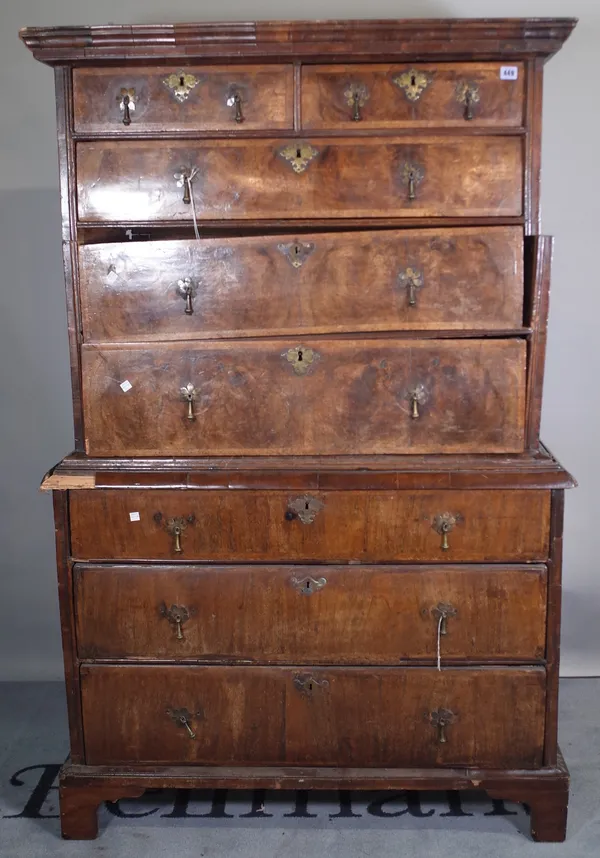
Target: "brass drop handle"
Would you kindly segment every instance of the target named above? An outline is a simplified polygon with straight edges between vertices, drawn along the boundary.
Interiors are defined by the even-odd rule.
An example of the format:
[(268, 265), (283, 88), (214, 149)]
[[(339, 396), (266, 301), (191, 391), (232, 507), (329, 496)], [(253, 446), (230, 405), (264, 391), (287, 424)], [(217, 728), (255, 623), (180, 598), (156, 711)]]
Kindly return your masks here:
[(414, 200), (416, 196), (415, 187), (415, 176), (414, 171), (410, 171), (408, 178), (408, 196), (409, 200)]
[[(180, 709), (167, 709), (166, 712), (173, 721), (179, 726), (185, 728), (190, 739), (196, 739), (196, 734), (191, 727), (190, 722), (195, 716), (185, 708)], [(196, 718), (197, 716), (199, 713), (196, 713)]]
[(197, 396), (197, 392), (193, 384), (191, 382), (180, 388), (180, 394), (183, 400), (187, 402), (187, 419), (191, 421), (195, 420), (194, 406), (194, 402)]
[(431, 614), (435, 617), (437, 625), (439, 623), (439, 631), (440, 635), (445, 636), (448, 634), (447, 627), (447, 620), (450, 618), (455, 618), (457, 615), (457, 611), (451, 604), (439, 602), (437, 606), (431, 608)]
[(166, 529), (173, 537), (173, 551), (176, 553), (182, 553), (183, 551), (181, 542), (182, 534), (187, 527), (187, 523), (185, 519), (181, 517), (175, 517), (168, 520), (166, 524)]
[(447, 740), (446, 728), (455, 722), (457, 716), (450, 710), (443, 708), (439, 708), (439, 709), (426, 714), (425, 717), (429, 722), (437, 731), (437, 738), (438, 744), (446, 744)]
[(406, 397), (410, 404), (411, 412), (411, 419), (417, 419), (421, 416), (419, 410), (419, 405), (423, 405), (427, 400), (427, 393), (423, 385), (419, 384), (407, 392)]
[(120, 109), (123, 114), (122, 121), (123, 125), (128, 126), (131, 124), (131, 112), (135, 111), (135, 89), (122, 88), (117, 99)]
[(236, 92), (230, 95), (227, 99), (227, 105), (230, 107), (234, 107), (235, 109), (234, 119), (236, 123), (242, 123), (244, 120), (242, 109), (242, 100), (240, 94)]
[(359, 91), (355, 91), (352, 96), (352, 105), (353, 109), (352, 120), (355, 121), (361, 121), (361, 96)]
[(190, 278), (185, 278), (178, 281), (177, 288), (178, 293), (185, 302), (185, 309), (184, 311), (186, 315), (191, 315), (194, 313), (193, 300), (197, 292), (197, 287)]
[(416, 199), (416, 189), (424, 177), (424, 171), (422, 167), (412, 163), (405, 163), (403, 168), (402, 175), (408, 191), (408, 200), (412, 201)]
[(447, 512), (434, 517), (432, 528), (441, 535), (442, 539), (441, 544), (441, 549), (444, 551), (449, 550), (449, 546), (448, 535), (456, 525), (459, 517)]
[(480, 94), (478, 86), (472, 82), (464, 81), (460, 81), (457, 86), (456, 95), (458, 102), (464, 104), (464, 118), (467, 122), (473, 119), (473, 105), (480, 102)]
[[(183, 629), (183, 624), (190, 618), (190, 612), (185, 606), (173, 605), (169, 608), (163, 602), (159, 608), (160, 615), (168, 620), (170, 624), (175, 627), (176, 635), (176, 640), (184, 640)], [(181, 532), (180, 530), (179, 539)]]
[(195, 168), (190, 171), (183, 168), (178, 172), (173, 175), (177, 181), (177, 186), (183, 188), (183, 195), (182, 200), (185, 205), (190, 205), (192, 201), (191, 196), (191, 185), (198, 172), (198, 168)]
[(417, 305), (417, 291), (423, 286), (424, 280), (423, 273), (419, 270), (409, 267), (399, 273), (398, 280), (399, 285), (407, 290), (408, 296), (408, 305), (412, 307)]

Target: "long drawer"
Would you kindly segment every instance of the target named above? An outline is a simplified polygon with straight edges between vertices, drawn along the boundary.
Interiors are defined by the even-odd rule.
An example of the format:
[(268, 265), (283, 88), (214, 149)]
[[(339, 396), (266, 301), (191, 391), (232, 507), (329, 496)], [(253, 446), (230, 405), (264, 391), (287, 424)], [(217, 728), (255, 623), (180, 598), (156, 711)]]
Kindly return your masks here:
[(79, 658), (240, 660), (264, 664), (392, 664), (411, 659), (436, 660), (438, 644), (441, 660), (501, 660), (536, 661), (545, 655), (546, 566), (537, 565), (506, 567), (445, 566), (441, 567), (337, 566), (75, 566), (75, 596)]
[(278, 491), (218, 490), (153, 490), (90, 489), (70, 491), (71, 555), (77, 560), (165, 560), (237, 562), (405, 562), (513, 562), (542, 561), (548, 557), (550, 492), (533, 490), (487, 491), (341, 491), (301, 493)]
[(207, 455), (294, 455), (440, 453), (519, 453), (524, 447), (526, 342), (522, 340), (409, 340), (383, 339), (346, 339), (210, 341), (195, 346), (184, 343), (114, 347), (84, 346), (82, 350), (84, 422), (87, 454), (98, 456)]
[(187, 65), (182, 68), (170, 66), (129, 66), (125, 68), (78, 68), (73, 71), (73, 99), (75, 128), (78, 133), (118, 132), (123, 134), (145, 132), (169, 132), (203, 130), (241, 131), (261, 129), (293, 128), (293, 69), (292, 65), (238, 66), (215, 66), (191, 67)]
[(523, 320), (523, 239), (520, 227), (491, 227), (355, 232), (117, 243), (84, 245), (79, 248), (81, 304), (84, 336), (87, 341), (131, 341), (314, 333), (435, 329), (501, 329), (521, 327)]
[(310, 668), (183, 666), (84, 666), (80, 669), (86, 763), (92, 765), (135, 762), (172, 764), (243, 765), (262, 764), (388, 767), (473, 765), (484, 768), (535, 768), (541, 765), (544, 721), (545, 671), (539, 668), (449, 668), (439, 672), (433, 668)]
[[(192, 198), (198, 220), (345, 218), (469, 216), (521, 216), (523, 208), (523, 141), (517, 136), (417, 137), (302, 139), (184, 141), (128, 140), (77, 143), (77, 176), (78, 214), (80, 221), (142, 222), (191, 220)], [(191, 188), (187, 178), (194, 172)]]
[(331, 128), (364, 129), (441, 126), (453, 127), (476, 126), (520, 126), (523, 122), (524, 94), (524, 65), (516, 62), (511, 68), (511, 79), (502, 79), (502, 63), (389, 64), (343, 64), (336, 65), (305, 65), (302, 69), (302, 126), (307, 129), (327, 129)]

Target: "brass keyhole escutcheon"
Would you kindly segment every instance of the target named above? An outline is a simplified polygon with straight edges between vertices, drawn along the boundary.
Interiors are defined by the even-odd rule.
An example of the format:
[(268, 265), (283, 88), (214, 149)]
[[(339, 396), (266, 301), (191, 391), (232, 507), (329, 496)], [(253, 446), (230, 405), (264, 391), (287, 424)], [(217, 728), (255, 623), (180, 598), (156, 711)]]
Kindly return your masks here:
[(329, 688), (329, 681), (325, 679), (317, 680), (313, 675), (298, 674), (294, 676), (293, 681), (294, 687), (301, 693), (305, 695), (310, 696), (319, 689), (323, 690)]
[(311, 367), (311, 365), (320, 359), (320, 354), (310, 347), (300, 346), (286, 350), (281, 356), (291, 364), (294, 371), (297, 375), (305, 375)]
[(184, 313), (187, 315), (191, 315), (194, 313), (193, 300), (197, 292), (197, 287), (190, 278), (183, 278), (178, 281), (177, 286), (177, 291), (179, 295), (185, 302), (185, 308)]
[(307, 168), (311, 161), (319, 155), (319, 150), (307, 143), (296, 143), (289, 144), (278, 151), (278, 155), (290, 164), (295, 173), (302, 173)]
[(293, 587), (302, 595), (309, 596), (325, 587), (327, 580), (324, 576), (317, 579), (310, 576), (306, 576), (303, 578), (297, 578), (294, 576), (290, 580)]
[(309, 524), (313, 522), (318, 514), (324, 507), (324, 503), (319, 499), (310, 495), (304, 495), (288, 501), (288, 510), (292, 515), (292, 517), (297, 516), (303, 524)]
[(196, 739), (196, 734), (193, 730), (190, 723), (193, 719), (201, 717), (201, 712), (191, 713), (186, 709), (188, 708), (174, 709), (168, 708), (165, 713), (179, 726), (186, 730), (190, 739)]
[(194, 402), (197, 396), (197, 392), (193, 384), (191, 382), (180, 388), (180, 395), (187, 403), (187, 419), (191, 421), (195, 420), (194, 406)]
[(449, 709), (440, 708), (431, 712), (425, 714), (425, 719), (437, 730), (437, 740), (439, 744), (443, 744), (447, 743), (447, 736), (446, 729), (456, 721), (457, 715)]
[(282, 253), (294, 269), (299, 269), (304, 264), (315, 248), (314, 243), (302, 242), (297, 240), (289, 243), (281, 243), (277, 245), (277, 249)]
[(171, 91), (175, 98), (180, 103), (186, 102), (192, 90), (197, 86), (200, 81), (193, 74), (180, 71), (177, 73), (173, 73), (163, 80), (163, 84)]
[(422, 71), (411, 68), (400, 74), (396, 75), (393, 79), (394, 84), (402, 91), (407, 99), (412, 102), (418, 101), (423, 93), (432, 81), (431, 77)]
[(433, 520), (432, 527), (442, 537), (441, 548), (444, 551), (449, 550), (449, 544), (448, 535), (455, 527), (459, 520), (459, 516), (456, 516), (448, 512), (436, 516)]
[(167, 619), (169, 623), (175, 627), (176, 635), (177, 640), (184, 640), (183, 625), (190, 617), (190, 612), (185, 606), (173, 605), (169, 608), (163, 602), (159, 608), (159, 612), (161, 616)]

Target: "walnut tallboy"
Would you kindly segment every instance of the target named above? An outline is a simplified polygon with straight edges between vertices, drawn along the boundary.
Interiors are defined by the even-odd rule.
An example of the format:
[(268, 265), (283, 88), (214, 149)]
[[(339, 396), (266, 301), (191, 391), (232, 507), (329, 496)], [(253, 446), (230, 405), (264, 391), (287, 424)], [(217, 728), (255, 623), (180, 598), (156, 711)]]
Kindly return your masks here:
[(486, 789), (490, 796), (527, 802), (535, 839), (564, 839), (569, 775), (557, 746), (557, 720), (563, 494), (574, 481), (539, 442), (552, 239), (538, 234), (543, 64), (572, 32), (573, 19), (317, 22), (85, 27), (26, 29), (20, 35), (36, 58), (55, 67), (65, 270), (77, 450), (51, 471), (42, 484), (53, 491), (71, 750), (60, 780), (63, 835), (72, 838), (94, 838), (98, 804), (156, 787), (411, 789)]

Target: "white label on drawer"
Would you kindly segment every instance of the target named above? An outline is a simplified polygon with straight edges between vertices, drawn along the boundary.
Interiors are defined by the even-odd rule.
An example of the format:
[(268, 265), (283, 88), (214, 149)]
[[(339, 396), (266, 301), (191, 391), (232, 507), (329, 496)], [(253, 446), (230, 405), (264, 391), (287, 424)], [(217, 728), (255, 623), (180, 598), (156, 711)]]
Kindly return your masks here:
[(114, 267), (115, 266), (111, 266), (106, 276), (106, 280), (109, 285), (111, 285), (118, 279), (118, 275)]
[(518, 66), (502, 66), (500, 69), (500, 80), (518, 80)]
[(135, 521), (140, 521), (140, 513), (136, 511), (137, 512), (131, 512), (129, 513), (130, 521), (134, 522)]
[(124, 380), (120, 385), (121, 389), (125, 392), (128, 392), (133, 386), (129, 380)]

